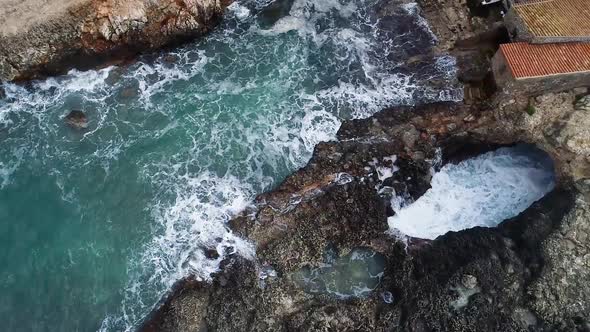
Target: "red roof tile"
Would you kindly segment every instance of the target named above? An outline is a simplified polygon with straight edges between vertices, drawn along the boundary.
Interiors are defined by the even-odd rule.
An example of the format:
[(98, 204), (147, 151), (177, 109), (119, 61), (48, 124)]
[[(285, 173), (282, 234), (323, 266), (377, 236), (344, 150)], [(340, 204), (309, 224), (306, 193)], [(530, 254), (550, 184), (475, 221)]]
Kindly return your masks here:
[(535, 77), (578, 72), (590, 71), (590, 43), (539, 44), (520, 43), (500, 44), (500, 49), (503, 54), (512, 73), (515, 78)]

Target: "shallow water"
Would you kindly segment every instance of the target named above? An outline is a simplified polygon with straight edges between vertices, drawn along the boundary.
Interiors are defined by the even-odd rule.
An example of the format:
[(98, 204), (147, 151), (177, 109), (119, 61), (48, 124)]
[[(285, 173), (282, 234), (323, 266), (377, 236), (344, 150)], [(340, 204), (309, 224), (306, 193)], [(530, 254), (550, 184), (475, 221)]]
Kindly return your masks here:
[(555, 187), (555, 176), (553, 163), (550, 157), (542, 151), (528, 145), (518, 145), (510, 148), (503, 148), (454, 164), (447, 164), (433, 176), (430, 189), (421, 197), (414, 202), (406, 202), (397, 197), (392, 200), (392, 207), (396, 214), (388, 220), (391, 229), (412, 237), (427, 239), (433, 239), (450, 231), (456, 231), (476, 227), (494, 227), (506, 219), (516, 216), (549, 192)]
[(355, 297), (360, 298), (367, 296), (379, 285), (385, 269), (385, 257), (381, 254), (367, 248), (355, 248), (349, 253), (341, 257), (330, 257), (320, 266), (312, 268), (306, 267), (294, 273), (292, 277), (294, 281), (302, 287), (306, 292), (313, 293), (328, 294), (343, 299)]
[[(233, 236), (224, 223), (250, 203), (256, 194), (271, 189), (288, 174), (305, 164), (318, 141), (331, 140), (343, 119), (366, 117), (386, 106), (461, 98), (461, 90), (455, 80), (454, 60), (446, 56), (408, 67), (403, 60), (423, 53), (435, 40), (413, 5), (397, 8), (392, 17), (378, 21), (375, 14), (380, 2), (369, 0), (294, 0), (292, 7), (267, 0), (243, 1), (231, 6), (222, 25), (205, 38), (170, 53), (145, 58), (129, 67), (79, 72), (22, 86), (4, 84), (8, 97), (0, 102), (0, 312), (5, 331), (109, 331), (132, 330), (174, 282), (190, 273), (207, 280), (225, 254), (238, 250), (243, 256), (252, 254), (251, 245)], [(91, 120), (88, 130), (78, 131), (65, 126), (63, 119), (73, 109), (82, 109)], [(222, 256), (217, 260), (206, 259), (203, 248), (215, 248)]]

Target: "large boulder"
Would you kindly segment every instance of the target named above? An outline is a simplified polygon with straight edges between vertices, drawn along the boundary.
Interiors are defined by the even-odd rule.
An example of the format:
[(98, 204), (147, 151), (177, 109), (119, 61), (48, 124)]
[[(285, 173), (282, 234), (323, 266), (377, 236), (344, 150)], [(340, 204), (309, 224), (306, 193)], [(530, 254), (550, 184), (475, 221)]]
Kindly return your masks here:
[(72, 68), (87, 68), (119, 59), (127, 59), (141, 52), (155, 49), (201, 35), (209, 30), (220, 20), (223, 10), (231, 1), (227, 0), (46, 0), (0, 0), (0, 80), (19, 80), (60, 73)]

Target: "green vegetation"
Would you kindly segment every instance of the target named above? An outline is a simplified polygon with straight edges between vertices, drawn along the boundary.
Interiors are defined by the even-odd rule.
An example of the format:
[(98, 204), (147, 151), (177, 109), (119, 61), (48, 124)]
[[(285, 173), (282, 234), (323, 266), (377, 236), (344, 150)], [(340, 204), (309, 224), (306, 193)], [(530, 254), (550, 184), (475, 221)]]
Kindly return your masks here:
[(529, 104), (528, 105), (526, 109), (526, 113), (531, 116), (535, 114), (536, 110), (536, 109), (533, 105)]

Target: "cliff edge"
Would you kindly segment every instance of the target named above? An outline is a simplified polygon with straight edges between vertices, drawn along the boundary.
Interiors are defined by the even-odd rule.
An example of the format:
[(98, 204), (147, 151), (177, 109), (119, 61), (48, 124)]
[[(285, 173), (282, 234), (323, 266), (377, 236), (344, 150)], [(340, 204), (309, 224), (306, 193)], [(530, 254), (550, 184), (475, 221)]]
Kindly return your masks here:
[(129, 59), (142, 52), (158, 49), (164, 46), (181, 42), (202, 35), (211, 29), (221, 19), (224, 8), (231, 2), (227, 0), (26, 0), (0, 0), (0, 80), (10, 81), (28, 79), (61, 73), (72, 68), (87, 68), (121, 59)]

